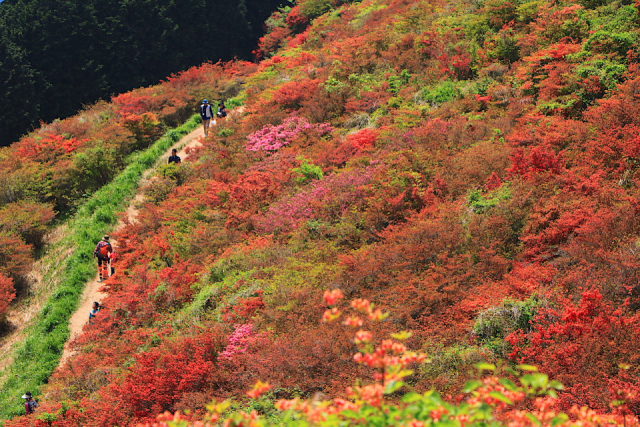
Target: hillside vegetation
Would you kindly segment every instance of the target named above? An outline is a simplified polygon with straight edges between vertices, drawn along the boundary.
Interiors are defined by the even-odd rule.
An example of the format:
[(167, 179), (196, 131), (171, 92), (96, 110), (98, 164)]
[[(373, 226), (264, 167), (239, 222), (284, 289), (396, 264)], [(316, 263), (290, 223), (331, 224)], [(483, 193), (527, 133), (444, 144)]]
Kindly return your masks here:
[[(627, 1), (407, 0), (303, 0), (270, 16), (259, 50), (264, 59), (257, 65), (240, 62), (193, 68), (160, 86), (123, 95), (102, 108), (131, 108), (130, 113), (143, 118), (159, 93), (166, 99), (212, 91), (231, 108), (243, 105), (242, 116), (232, 121), (221, 120), (185, 164), (162, 167), (144, 192), (148, 199), (135, 224), (129, 224), (115, 235), (121, 246), (118, 273), (105, 284), (109, 294), (99, 319), (72, 343), (80, 352), (40, 389), (40, 417), (16, 417), (5, 425), (107, 426), (152, 423), (161, 412), (190, 411), (187, 420), (201, 419), (212, 399), (229, 399), (233, 416), (225, 425), (298, 424), (326, 423), (423, 426), (428, 425), (572, 425), (553, 411), (564, 411), (584, 425), (631, 425), (639, 414), (640, 246), (640, 82), (637, 5)], [(521, 376), (522, 389), (509, 379), (467, 384), (471, 398), (455, 397), (478, 372), (471, 367), (483, 362), (529, 370), (533, 364), (546, 375)], [(421, 359), (413, 351), (426, 355), (425, 362), (393, 377), (380, 376), (380, 354), (407, 355), (402, 369)], [(365, 313), (330, 322), (340, 311), (324, 311), (343, 294)], [(257, 401), (244, 395), (258, 381), (268, 381), (272, 388)], [(312, 397), (310, 404), (278, 402), (278, 408), (302, 411), (278, 416), (275, 400)], [(445, 396), (410, 394), (401, 401), (403, 378), (407, 389), (422, 393), (433, 388)], [(366, 345), (403, 329), (396, 342)], [(558, 398), (525, 401), (535, 390)], [(464, 399), (476, 413), (453, 408)], [(215, 415), (227, 407), (222, 404), (207, 409)], [(351, 394), (344, 388), (364, 377)], [(519, 374), (508, 368), (503, 372), (515, 381)], [(354, 325), (365, 330), (353, 341)], [(269, 388), (259, 383), (251, 397)], [(342, 398), (357, 394), (353, 407)], [(64, 139), (84, 137), (68, 130)]]

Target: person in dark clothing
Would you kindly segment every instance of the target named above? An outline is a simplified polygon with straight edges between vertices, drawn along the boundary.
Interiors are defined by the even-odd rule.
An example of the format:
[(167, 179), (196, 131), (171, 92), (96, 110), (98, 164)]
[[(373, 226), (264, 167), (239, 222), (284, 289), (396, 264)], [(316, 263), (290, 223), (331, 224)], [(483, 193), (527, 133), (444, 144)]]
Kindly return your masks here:
[(22, 397), (25, 401), (25, 411), (26, 415), (29, 415), (35, 412), (35, 409), (38, 405), (37, 401), (33, 399), (31, 392), (27, 391)]
[(92, 321), (93, 318), (97, 317), (97, 315), (101, 308), (102, 308), (98, 302), (94, 302), (92, 306), (92, 308), (89, 314), (89, 317), (90, 323), (94, 323)]
[(181, 159), (177, 154), (177, 149), (172, 149), (171, 154), (171, 155), (168, 160), (168, 164), (175, 163), (177, 164), (181, 163)]
[(226, 106), (225, 105), (223, 101), (220, 101), (218, 105), (218, 109), (217, 113), (216, 113), (219, 118), (223, 118), (227, 116)]
[(99, 282), (100, 282), (109, 277), (108, 271), (108, 267), (109, 257), (113, 249), (109, 241), (109, 236), (105, 235), (102, 240), (98, 243), (94, 252), (94, 258), (98, 257), (98, 262)]
[(207, 99), (204, 99), (202, 104), (200, 108), (200, 113), (203, 123), (205, 138), (208, 134), (208, 131), (212, 120), (214, 115), (212, 108)]

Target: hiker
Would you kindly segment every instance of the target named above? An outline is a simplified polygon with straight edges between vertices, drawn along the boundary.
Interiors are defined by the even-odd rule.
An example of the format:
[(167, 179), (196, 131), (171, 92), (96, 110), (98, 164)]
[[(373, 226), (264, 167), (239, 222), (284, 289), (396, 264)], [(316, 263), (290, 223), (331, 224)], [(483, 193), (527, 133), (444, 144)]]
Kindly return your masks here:
[(115, 263), (117, 256), (116, 250), (112, 248), (112, 252), (109, 255), (110, 277), (111, 275), (112, 277), (115, 273), (115, 267), (113, 267), (114, 262)]
[(96, 316), (102, 307), (98, 302), (93, 302), (92, 308), (89, 314), (89, 317), (90, 323), (94, 323), (90, 321), (96, 317)]
[(219, 118), (223, 118), (227, 116), (226, 107), (223, 101), (220, 101), (218, 105), (218, 110), (216, 114)]
[(181, 159), (177, 154), (177, 149), (172, 149), (171, 154), (171, 155), (168, 160), (168, 164), (175, 163), (177, 164), (181, 163)]
[(94, 252), (94, 258), (98, 257), (98, 266), (99, 278), (98, 282), (101, 282), (105, 279), (109, 277), (108, 270), (109, 255), (114, 251), (109, 241), (109, 236), (105, 235), (102, 240), (98, 243)]
[(204, 99), (202, 104), (200, 108), (200, 114), (203, 121), (204, 130), (205, 138), (208, 134), (208, 130), (212, 119), (214, 115), (212, 108), (207, 99)]
[(25, 399), (25, 409), (26, 415), (28, 415), (34, 413), (35, 409), (38, 405), (37, 401), (32, 398), (32, 396), (31, 392), (27, 391), (22, 397), (22, 399)]

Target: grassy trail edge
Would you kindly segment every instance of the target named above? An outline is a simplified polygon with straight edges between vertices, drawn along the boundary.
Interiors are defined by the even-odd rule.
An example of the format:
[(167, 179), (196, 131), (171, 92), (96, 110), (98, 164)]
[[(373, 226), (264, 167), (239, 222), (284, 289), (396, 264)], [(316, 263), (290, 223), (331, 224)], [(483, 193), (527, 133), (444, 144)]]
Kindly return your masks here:
[(24, 414), (24, 408), (20, 396), (26, 391), (31, 391), (37, 398), (41, 385), (46, 383), (49, 377), (57, 367), (65, 344), (70, 336), (69, 319), (76, 310), (81, 296), (87, 282), (96, 276), (96, 267), (92, 255), (96, 242), (118, 222), (118, 214), (125, 210), (130, 199), (135, 195), (144, 172), (155, 165), (162, 155), (174, 144), (198, 126), (201, 118), (196, 114), (179, 127), (168, 131), (149, 148), (131, 156), (129, 165), (109, 183), (94, 193), (78, 210), (69, 223), (69, 232), (64, 242), (73, 248), (73, 252), (66, 260), (59, 286), (52, 293), (33, 324), (26, 330), (27, 339), (15, 349), (13, 363), (8, 367), (9, 375), (0, 390), (0, 420)]

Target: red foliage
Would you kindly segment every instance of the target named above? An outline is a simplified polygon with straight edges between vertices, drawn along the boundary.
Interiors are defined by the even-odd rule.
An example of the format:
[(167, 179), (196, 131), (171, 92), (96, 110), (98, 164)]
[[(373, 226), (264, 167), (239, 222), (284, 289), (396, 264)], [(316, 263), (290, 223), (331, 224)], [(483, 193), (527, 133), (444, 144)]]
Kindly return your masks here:
[(51, 163), (55, 161), (59, 161), (60, 157), (70, 154), (88, 142), (90, 139), (65, 138), (63, 135), (48, 135), (42, 138), (28, 137), (22, 139), (13, 146), (16, 155), (24, 159), (34, 160), (43, 163)]
[(511, 157), (512, 165), (508, 172), (512, 174), (520, 175), (526, 178), (532, 178), (536, 173), (547, 172), (554, 174), (558, 174), (564, 165), (562, 161), (562, 153), (556, 153), (548, 146), (537, 146), (530, 149), (520, 148), (515, 149)]
[(284, 45), (285, 41), (291, 34), (291, 29), (288, 27), (276, 27), (270, 32), (264, 36), (260, 38), (258, 42), (259, 50), (253, 51), (260, 58), (268, 56)]
[(302, 14), (298, 5), (297, 5), (292, 8), (287, 16), (286, 15), (285, 22), (286, 24), (292, 31), (297, 33), (305, 29), (310, 22), (308, 17)]
[(295, 110), (301, 108), (305, 101), (314, 98), (319, 89), (319, 80), (313, 80), (293, 81), (283, 84), (273, 95), (272, 101), (281, 108), (288, 110)]
[(224, 308), (222, 318), (224, 322), (231, 324), (243, 323), (251, 320), (252, 317), (256, 315), (259, 311), (265, 308), (265, 304), (262, 297), (263, 291), (258, 289), (252, 296), (245, 298), (239, 298), (234, 305), (230, 305)]
[(374, 145), (377, 138), (377, 133), (371, 129), (367, 128), (348, 135), (345, 142), (349, 144), (357, 150), (361, 150), (370, 148)]
[[(597, 289), (582, 292), (580, 301), (575, 304), (567, 300), (559, 300), (559, 307), (540, 310), (534, 321), (534, 331), (527, 334), (519, 331), (507, 338), (513, 347), (512, 358), (520, 363), (533, 363), (553, 378), (560, 380), (567, 387), (560, 397), (563, 409), (568, 409), (574, 404), (600, 410), (607, 410), (607, 404), (616, 396), (609, 394), (610, 386), (624, 381), (611, 381), (621, 370), (620, 366), (626, 364), (634, 367), (630, 370), (625, 372), (623, 378), (631, 374), (635, 379), (640, 373), (637, 369), (637, 343), (640, 336), (640, 316), (636, 313), (630, 312), (626, 306), (616, 307), (605, 301)], [(584, 384), (587, 377), (589, 385)]]
[(386, 103), (391, 98), (392, 94), (387, 91), (361, 91), (357, 97), (353, 97), (348, 99), (345, 105), (345, 110), (350, 113), (361, 111), (371, 113)]
[(32, 252), (32, 246), (24, 243), (19, 237), (8, 232), (0, 231), (0, 274), (16, 278), (27, 272), (33, 261)]
[(112, 97), (111, 101), (118, 109), (119, 113), (136, 114), (141, 114), (149, 112), (151, 109), (150, 105), (154, 102), (152, 94), (143, 94), (132, 91)]
[(182, 399), (194, 393), (208, 393), (212, 397), (216, 385), (220, 385), (224, 382), (222, 373), (216, 369), (216, 355), (222, 350), (224, 343), (223, 337), (218, 329), (212, 330), (199, 330), (197, 336), (183, 337), (176, 341), (169, 339), (163, 340), (161, 345), (135, 355), (135, 364), (128, 369), (121, 382), (101, 391), (102, 399), (99, 403), (87, 405), (84, 415), (91, 425), (107, 425), (122, 424), (125, 419), (150, 420), (157, 414), (167, 410), (174, 411)]
[(6, 313), (12, 300), (15, 298), (15, 290), (12, 279), (0, 274), (0, 319), (2, 319)]

